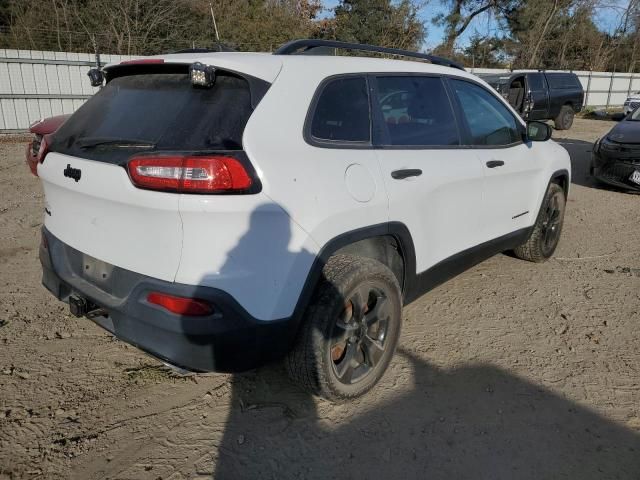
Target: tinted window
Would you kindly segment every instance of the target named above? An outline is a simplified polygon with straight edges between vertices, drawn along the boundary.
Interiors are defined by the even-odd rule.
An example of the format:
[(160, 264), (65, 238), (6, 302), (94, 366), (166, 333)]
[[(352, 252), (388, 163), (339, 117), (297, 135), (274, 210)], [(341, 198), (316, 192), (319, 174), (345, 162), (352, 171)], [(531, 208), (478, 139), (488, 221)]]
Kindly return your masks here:
[(531, 90), (544, 90), (545, 88), (544, 82), (544, 78), (542, 74), (537, 73), (535, 74), (531, 74), (527, 77), (530, 91)]
[(456, 80), (452, 80), (451, 83), (458, 98), (470, 131), (473, 145), (508, 145), (521, 141), (518, 123), (507, 107), (492, 94), (483, 88), (470, 82)]
[(547, 73), (546, 77), (549, 84), (550, 88), (557, 89), (581, 88), (580, 82), (575, 74), (551, 73)]
[(362, 77), (350, 77), (333, 80), (326, 84), (318, 100), (314, 113), (311, 126), (311, 135), (317, 139), (333, 141), (360, 142), (370, 142), (370, 119), (367, 81)]
[(456, 145), (460, 144), (456, 121), (445, 89), (440, 78), (431, 77), (405, 76), (378, 78), (378, 103), (381, 110), (387, 137), (382, 139), (383, 144), (398, 146), (433, 146)]
[[(241, 150), (244, 128), (252, 112), (250, 88), (246, 80), (236, 76), (219, 73), (215, 85), (209, 89), (194, 88), (187, 73), (129, 75), (113, 79), (98, 93), (89, 99), (57, 132), (52, 150), (72, 155), (113, 163), (129, 158), (133, 152), (167, 150)], [(133, 145), (133, 141), (153, 145), (152, 147), (122, 147), (123, 143)], [(119, 138), (123, 141), (120, 145), (114, 144)]]

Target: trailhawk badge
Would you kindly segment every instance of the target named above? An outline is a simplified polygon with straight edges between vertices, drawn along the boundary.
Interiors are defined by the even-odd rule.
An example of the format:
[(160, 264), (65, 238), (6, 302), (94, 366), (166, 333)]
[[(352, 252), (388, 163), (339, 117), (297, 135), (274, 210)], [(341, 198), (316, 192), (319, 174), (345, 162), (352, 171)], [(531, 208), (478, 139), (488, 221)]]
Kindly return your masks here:
[(72, 168), (69, 163), (63, 172), (65, 177), (68, 177), (73, 179), (77, 182), (80, 180), (81, 176), (81, 171), (82, 170), (73, 168)]

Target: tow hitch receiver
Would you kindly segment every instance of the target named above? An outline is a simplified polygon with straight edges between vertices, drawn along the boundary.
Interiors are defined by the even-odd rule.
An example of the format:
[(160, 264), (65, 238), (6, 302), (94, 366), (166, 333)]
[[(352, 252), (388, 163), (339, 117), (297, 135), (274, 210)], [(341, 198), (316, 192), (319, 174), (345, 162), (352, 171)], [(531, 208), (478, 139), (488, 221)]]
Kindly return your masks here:
[(69, 298), (70, 313), (76, 317), (82, 317), (86, 316), (89, 311), (89, 304), (86, 299), (72, 294)]

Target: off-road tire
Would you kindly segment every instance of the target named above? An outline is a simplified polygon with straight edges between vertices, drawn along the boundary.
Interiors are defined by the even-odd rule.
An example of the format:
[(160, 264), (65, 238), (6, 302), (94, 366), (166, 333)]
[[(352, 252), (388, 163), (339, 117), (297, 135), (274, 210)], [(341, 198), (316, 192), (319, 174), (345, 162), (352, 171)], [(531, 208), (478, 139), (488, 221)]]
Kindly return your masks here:
[(558, 115), (554, 120), (556, 130), (566, 130), (570, 129), (574, 121), (575, 113), (572, 107), (568, 105), (562, 106)]
[[(324, 267), (322, 278), (315, 291), (300, 328), (294, 347), (284, 360), (290, 377), (307, 391), (334, 402), (349, 400), (363, 395), (377, 383), (387, 369), (396, 347), (400, 333), (402, 317), (402, 301), (401, 292), (397, 279), (390, 269), (381, 263), (373, 259), (349, 255), (337, 255), (330, 258)], [(352, 384), (342, 383), (335, 367), (333, 337), (337, 322), (347, 310), (346, 304), (350, 305), (353, 311), (356, 307), (348, 300), (358, 292), (366, 291), (370, 288), (384, 292), (384, 310), (389, 318), (386, 322), (383, 352), (376, 363), (362, 379)], [(351, 340), (347, 340), (345, 351), (349, 346)], [(367, 355), (363, 355), (366, 364)], [(371, 310), (367, 315), (375, 313)]]
[[(527, 241), (514, 249), (514, 253), (518, 258), (538, 263), (548, 260), (553, 254), (559, 241), (561, 234), (566, 206), (566, 198), (564, 190), (561, 186), (555, 183), (551, 183), (545, 195), (538, 217), (531, 233)], [(545, 243), (545, 235), (550, 225), (550, 209), (555, 208), (554, 198), (559, 208), (556, 229), (554, 233), (555, 237), (551, 245)]]

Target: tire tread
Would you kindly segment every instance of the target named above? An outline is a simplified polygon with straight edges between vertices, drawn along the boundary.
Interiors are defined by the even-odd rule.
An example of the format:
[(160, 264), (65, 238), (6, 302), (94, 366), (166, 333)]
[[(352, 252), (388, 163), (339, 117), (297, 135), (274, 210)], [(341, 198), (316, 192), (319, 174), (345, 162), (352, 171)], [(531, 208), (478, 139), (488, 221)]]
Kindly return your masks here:
[[(349, 394), (335, 390), (326, 375), (326, 367), (322, 348), (324, 336), (327, 332), (320, 330), (321, 326), (327, 328), (327, 324), (319, 325), (319, 320), (330, 317), (333, 306), (336, 301), (336, 294), (339, 284), (355, 275), (367, 277), (376, 276), (381, 277), (394, 285), (399, 296), (400, 289), (395, 275), (384, 265), (374, 259), (349, 255), (335, 255), (329, 259), (323, 269), (323, 274), (305, 314), (305, 318), (300, 328), (294, 347), (285, 359), (285, 365), (291, 379), (309, 392), (335, 402), (339, 402), (360, 396), (370, 389), (372, 385), (364, 385), (362, 389)], [(383, 368), (373, 384), (381, 377), (385, 370)]]

